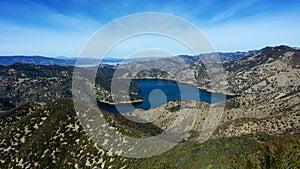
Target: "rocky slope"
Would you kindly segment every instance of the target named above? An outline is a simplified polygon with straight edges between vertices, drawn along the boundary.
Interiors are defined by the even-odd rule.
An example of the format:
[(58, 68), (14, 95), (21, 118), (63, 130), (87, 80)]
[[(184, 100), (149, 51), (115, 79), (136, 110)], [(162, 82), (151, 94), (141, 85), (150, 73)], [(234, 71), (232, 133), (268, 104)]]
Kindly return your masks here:
[[(274, 47), (276, 48), (267, 47), (237, 62), (229, 63), (225, 64), (228, 76), (228, 83), (233, 85), (228, 86), (228, 90), (232, 92), (241, 94), (241, 96), (233, 99), (227, 103), (235, 106), (226, 111), (224, 118), (224, 121), (242, 118), (248, 118), (243, 126), (239, 126), (234, 122), (228, 126), (235, 128), (236, 131), (240, 130), (240, 132), (234, 132), (235, 134), (242, 133), (249, 133), (258, 131), (262, 131), (270, 133), (282, 133), (293, 130), (299, 129), (299, 124), (300, 103), (299, 101), (300, 95), (299, 91), (300, 87), (300, 71), (298, 66), (300, 62), (296, 60), (300, 57), (298, 50), (285, 46)], [(227, 134), (232, 135), (232, 131)]]

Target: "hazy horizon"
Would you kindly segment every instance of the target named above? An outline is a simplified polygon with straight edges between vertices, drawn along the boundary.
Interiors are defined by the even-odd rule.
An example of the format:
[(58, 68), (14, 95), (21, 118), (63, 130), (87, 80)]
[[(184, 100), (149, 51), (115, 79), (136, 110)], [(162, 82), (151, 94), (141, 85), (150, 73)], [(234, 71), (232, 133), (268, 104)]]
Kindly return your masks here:
[[(53, 56), (44, 55), (34, 54), (27, 55), (21, 54), (14, 54), (12, 55), (0, 55), (0, 57), (44, 57), (58, 59), (65, 59), (63, 58), (70, 59), (76, 59), (80, 56), (65, 56), (61, 55)], [(266, 47), (274, 47), (284, 45), (284, 46), (288, 46), (294, 48), (300, 48), (300, 46), (293, 46), (282, 44), (274, 46), (267, 45), (263, 47), (255, 49), (251, 49), (243, 51), (216, 51), (214, 52), (221, 53), (233, 53), (244, 52), (248, 52), (262, 49)], [(124, 57), (120, 56), (119, 57), (111, 56), (107, 56), (104, 58), (109, 59), (107, 58), (114, 59), (124, 59)], [(188, 55), (188, 54), (177, 54), (179, 55), (161, 56), (164, 57), (168, 57), (184, 55)], [(160, 58), (160, 56), (146, 56), (145, 58)], [(209, 53), (202, 53), (198, 54), (198, 55), (205, 54), (209, 54), (212, 52), (207, 52)], [(91, 59), (96, 59), (98, 58), (88, 57), (86, 58)], [(137, 56), (139, 57), (132, 57), (135, 58), (143, 58), (142, 56)], [(190, 56), (198, 56), (196, 55), (189, 55)]]

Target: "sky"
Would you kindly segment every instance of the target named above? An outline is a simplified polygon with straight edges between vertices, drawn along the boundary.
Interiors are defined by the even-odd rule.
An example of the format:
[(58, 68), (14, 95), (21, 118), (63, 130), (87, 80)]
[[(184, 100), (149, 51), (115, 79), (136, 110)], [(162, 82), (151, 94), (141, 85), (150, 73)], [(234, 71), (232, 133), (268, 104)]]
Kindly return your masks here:
[[(198, 28), (214, 47), (215, 51), (224, 52), (246, 51), (262, 48), (266, 46), (287, 45), (300, 48), (300, 0), (294, 0), (185, 0), (151, 0), (147, 1), (135, 0), (67, 0), (63, 1), (59, 0), (0, 0), (0, 56), (23, 55), (63, 56), (74, 57), (78, 56), (89, 39), (94, 35), (96, 31), (108, 24), (122, 17), (138, 13), (149, 12), (157, 12), (169, 14), (179, 17), (189, 22)], [(137, 38), (126, 41), (127, 44), (123, 44), (116, 46), (114, 51), (110, 53), (110, 57), (120, 57), (127, 55), (135, 49), (134, 47), (139, 45), (141, 41), (149, 41), (150, 46), (146, 46), (151, 48), (151, 44), (155, 44), (161, 48), (158, 50), (172, 50), (168, 53), (175, 55), (184, 54), (190, 54), (190, 52), (178, 46), (178, 43), (169, 43), (164, 36), (160, 38), (148, 35), (143, 38)], [(145, 20), (138, 21), (147, 24)], [(184, 34), (189, 32), (181, 32)]]

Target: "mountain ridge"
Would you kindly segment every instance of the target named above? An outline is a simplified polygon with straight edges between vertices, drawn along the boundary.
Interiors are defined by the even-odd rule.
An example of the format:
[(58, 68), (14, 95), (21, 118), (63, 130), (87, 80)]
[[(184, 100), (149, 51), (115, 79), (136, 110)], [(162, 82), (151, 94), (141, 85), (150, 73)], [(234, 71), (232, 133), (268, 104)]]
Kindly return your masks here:
[[(45, 56), (33, 55), (14, 55), (8, 56), (2, 55), (4, 56), (0, 56), (0, 65), (8, 66), (17, 63), (29, 64), (44, 65), (50, 65), (71, 66), (75, 66), (77, 58), (77, 57), (56, 56), (56, 57)], [(255, 51), (256, 50), (251, 50), (247, 52), (219, 52), (207, 53), (196, 55), (178, 55), (178, 57), (186, 57), (190, 58), (195, 59), (202, 57), (204, 57), (215, 54), (219, 56), (220, 57), (222, 61), (229, 61), (238, 59), (243, 57), (246, 55), (251, 53)], [(125, 63), (129, 62), (140, 61), (144, 61), (158, 59), (162, 57), (142, 57), (140, 58), (131, 58), (127, 59)], [(109, 57), (105, 57), (102, 61), (104, 64), (109, 62), (114, 63), (122, 63), (124, 60), (121, 58)], [(99, 59), (91, 58), (86, 58), (86, 61), (82, 60), (87, 65), (91, 64), (91, 65), (95, 64), (95, 61), (99, 61)], [(173, 56), (168, 56), (171, 57)]]

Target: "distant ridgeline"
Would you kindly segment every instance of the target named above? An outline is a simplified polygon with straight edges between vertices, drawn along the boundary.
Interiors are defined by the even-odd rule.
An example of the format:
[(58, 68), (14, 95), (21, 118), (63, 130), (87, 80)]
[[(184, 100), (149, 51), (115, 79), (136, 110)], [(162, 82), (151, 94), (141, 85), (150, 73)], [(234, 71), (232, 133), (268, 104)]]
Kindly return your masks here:
[[(35, 56), (0, 56), (0, 65), (5, 65), (3, 66), (11, 65), (17, 63), (29, 64), (42, 65), (50, 65), (71, 66), (75, 66), (78, 59), (79, 58), (73, 57), (70, 58), (66, 57), (59, 57), (51, 58), (53, 57)], [(101, 64), (115, 65), (121, 63), (126, 63), (136, 61), (144, 61), (148, 60), (157, 59), (157, 57), (136, 58), (131, 58), (127, 59), (117, 58), (106, 57), (101, 60)], [(95, 59), (93, 58), (80, 58), (80, 66), (83, 67), (89, 67), (92, 65), (94, 65), (99, 62), (100, 58)]]
[[(3, 66), (11, 65), (15, 63), (33, 64), (40, 65), (50, 65), (71, 66), (75, 66), (77, 59), (76, 57), (56, 57), (32, 56), (0, 56), (0, 65), (5, 65)], [(132, 58), (126, 59), (118, 58), (106, 57), (101, 60), (101, 63), (106, 64), (111, 64), (115, 65), (115, 64), (132, 62), (137, 61), (144, 61), (157, 59), (160, 57), (156, 57)], [(248, 54), (252, 53), (254, 51), (248, 51), (250, 52), (246, 52), (224, 53), (212, 53), (218, 55), (222, 61), (230, 61), (239, 59), (244, 57)], [(84, 59), (80, 59), (82, 63), (83, 64), (88, 66), (89, 65), (93, 65), (98, 62), (100, 58), (96, 59), (90, 58), (86, 58)], [(210, 55), (212, 54), (199, 54), (201, 55), (194, 56), (182, 55), (181, 57), (191, 58), (191, 61), (195, 60), (199, 60), (200, 58), (205, 57)]]
[(15, 63), (35, 64), (38, 65), (53, 65), (70, 66), (74, 66), (76, 61), (75, 59), (60, 59), (47, 57), (39, 56), (0, 56), (0, 65), (5, 65), (5, 66), (14, 64)]

